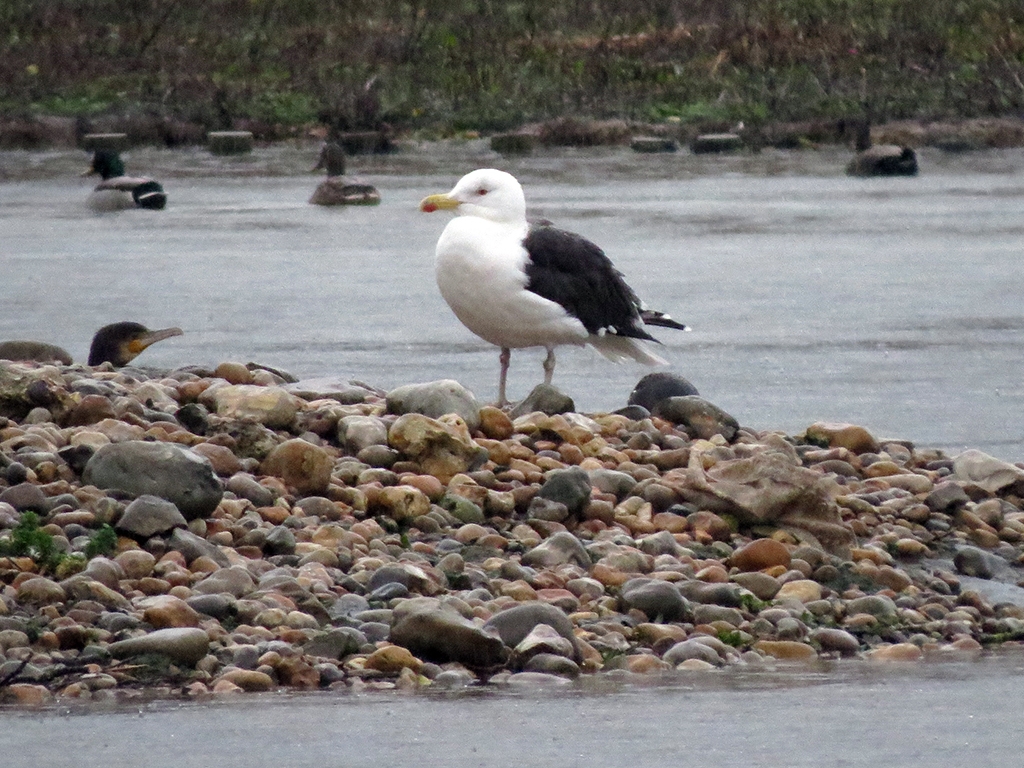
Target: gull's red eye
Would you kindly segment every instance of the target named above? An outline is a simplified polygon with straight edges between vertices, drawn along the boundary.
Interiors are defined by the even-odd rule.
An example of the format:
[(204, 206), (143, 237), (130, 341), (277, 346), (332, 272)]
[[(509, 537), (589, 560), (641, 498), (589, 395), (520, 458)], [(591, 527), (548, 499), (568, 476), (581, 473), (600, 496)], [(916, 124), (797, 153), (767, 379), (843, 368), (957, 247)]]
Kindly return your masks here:
[(488, 194), (488, 190), (484, 188), (481, 188), (477, 190), (477, 194), (481, 196)]

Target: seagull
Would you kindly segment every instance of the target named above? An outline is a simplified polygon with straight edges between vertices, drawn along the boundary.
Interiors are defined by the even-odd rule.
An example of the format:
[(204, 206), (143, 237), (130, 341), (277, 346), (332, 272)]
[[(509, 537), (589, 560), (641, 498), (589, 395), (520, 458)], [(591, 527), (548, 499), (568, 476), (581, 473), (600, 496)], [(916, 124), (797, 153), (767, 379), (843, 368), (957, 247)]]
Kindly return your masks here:
[(527, 222), (525, 196), (519, 181), (511, 174), (495, 169), (478, 169), (463, 176), (449, 193), (431, 195), (421, 200), (420, 211), (450, 210), (458, 214), (446, 226), (436, 245), (435, 272), (440, 293), (459, 320), (474, 334), (500, 348), (499, 406), (507, 405), (506, 384), (512, 348), (543, 347), (548, 351), (543, 364), (546, 385), (551, 383), (555, 366), (555, 346), (590, 344), (611, 361), (635, 360), (646, 365), (663, 365), (668, 362), (648, 349), (644, 342), (658, 342), (646, 329), (647, 325), (689, 330), (666, 314), (647, 309), (599, 247), (582, 236), (548, 225)]

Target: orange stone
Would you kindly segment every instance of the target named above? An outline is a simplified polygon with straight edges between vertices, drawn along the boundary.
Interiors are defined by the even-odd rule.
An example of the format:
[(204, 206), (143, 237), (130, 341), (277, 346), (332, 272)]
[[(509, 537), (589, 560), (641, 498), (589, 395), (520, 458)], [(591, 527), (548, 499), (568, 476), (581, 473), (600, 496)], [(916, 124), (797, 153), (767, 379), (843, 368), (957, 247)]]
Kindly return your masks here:
[(770, 568), (781, 566), (788, 569), (791, 562), (790, 550), (785, 545), (778, 541), (768, 538), (761, 538), (750, 542), (733, 553), (730, 559), (730, 564), (742, 571), (759, 571)]
[(777, 641), (763, 640), (755, 643), (754, 648), (760, 652), (781, 660), (792, 660), (803, 661), (815, 659), (817, 655), (816, 649), (805, 643), (794, 641)]

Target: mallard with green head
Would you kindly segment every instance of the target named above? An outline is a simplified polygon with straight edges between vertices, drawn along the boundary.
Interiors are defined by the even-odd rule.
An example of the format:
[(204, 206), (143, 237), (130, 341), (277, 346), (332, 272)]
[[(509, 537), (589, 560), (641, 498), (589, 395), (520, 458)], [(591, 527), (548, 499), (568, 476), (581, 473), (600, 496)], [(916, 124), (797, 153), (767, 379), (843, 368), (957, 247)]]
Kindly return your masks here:
[(154, 180), (144, 177), (126, 177), (123, 163), (118, 153), (111, 150), (96, 150), (90, 168), (83, 175), (99, 174), (102, 180), (90, 195), (89, 206), (95, 210), (120, 210), (134, 208), (161, 210), (166, 206), (167, 196), (161, 185)]
[(379, 191), (371, 185), (353, 182), (345, 177), (345, 154), (343, 148), (337, 142), (327, 142), (322, 149), (317, 163), (311, 172), (326, 169), (327, 178), (318, 185), (309, 201), (312, 204), (328, 206), (343, 205), (376, 205), (380, 203)]

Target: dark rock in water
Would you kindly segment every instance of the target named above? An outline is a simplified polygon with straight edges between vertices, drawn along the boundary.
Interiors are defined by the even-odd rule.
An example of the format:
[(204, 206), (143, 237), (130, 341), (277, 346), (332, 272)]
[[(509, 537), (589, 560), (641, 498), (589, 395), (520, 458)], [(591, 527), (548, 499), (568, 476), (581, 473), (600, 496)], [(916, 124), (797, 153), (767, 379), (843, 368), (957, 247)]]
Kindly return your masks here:
[(151, 495), (142, 495), (129, 504), (115, 526), (115, 530), (141, 541), (166, 532), (178, 527), (186, 528), (187, 522), (175, 505), (167, 500)]
[(484, 628), (494, 630), (505, 644), (513, 648), (518, 645), (540, 624), (547, 625), (573, 645), (573, 660), (580, 661), (579, 649), (573, 629), (572, 621), (558, 608), (547, 603), (531, 602), (511, 607), (494, 615), (485, 623)]
[(556, 415), (575, 411), (575, 405), (573, 399), (552, 385), (546, 384), (540, 384), (535, 387), (524, 400), (515, 405), (510, 414), (512, 418), (539, 411), (549, 415)]
[(696, 395), (681, 397), (670, 397), (659, 402), (652, 410), (652, 414), (684, 427), (689, 435), (695, 438), (708, 439), (718, 433), (731, 442), (735, 437), (740, 426), (736, 419), (710, 402)]
[(538, 141), (534, 135), (527, 133), (506, 133), (493, 135), (490, 140), (490, 146), (492, 150), (504, 155), (525, 154), (530, 154)]
[(193, 665), (206, 656), (209, 650), (209, 638), (205, 630), (193, 627), (160, 629), (143, 636), (112, 643), (108, 650), (114, 658), (123, 658), (145, 654), (164, 654), (177, 662), (188, 665)]
[(655, 405), (661, 401), (670, 397), (699, 395), (698, 389), (688, 380), (677, 374), (662, 372), (658, 372), (645, 375), (636, 385), (627, 400), (629, 405), (640, 405), (648, 411), (653, 411)]
[(688, 606), (677, 588), (672, 584), (666, 581), (644, 578), (636, 578), (624, 583), (621, 592), (621, 599), (628, 607), (640, 610), (653, 621), (673, 622), (683, 620), (688, 612)]
[(678, 148), (677, 142), (673, 139), (665, 137), (649, 136), (641, 136), (632, 138), (630, 145), (634, 151), (642, 153), (654, 153), (675, 152)]
[(565, 505), (571, 515), (579, 515), (590, 500), (591, 486), (590, 478), (586, 471), (578, 467), (550, 471), (536, 496)]
[(735, 152), (743, 149), (744, 143), (740, 135), (731, 133), (700, 134), (691, 141), (690, 147), (692, 154), (706, 154)]
[(500, 638), (485, 631), (454, 611), (443, 609), (425, 609), (413, 613), (401, 619), (391, 628), (389, 638), (392, 643), (405, 647), (415, 655), (423, 659), (440, 663), (459, 662), (470, 668), (483, 669), (498, 667), (506, 662), (509, 652)]
[(173, 503), (187, 520), (205, 517), (215, 509), (223, 497), (223, 489), (208, 459), (172, 443), (129, 441), (101, 446), (88, 462), (83, 473), (83, 481), (103, 489), (114, 489), (138, 496), (149, 494), (163, 498)]

